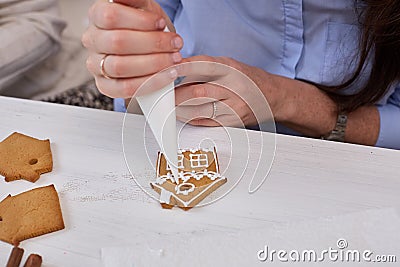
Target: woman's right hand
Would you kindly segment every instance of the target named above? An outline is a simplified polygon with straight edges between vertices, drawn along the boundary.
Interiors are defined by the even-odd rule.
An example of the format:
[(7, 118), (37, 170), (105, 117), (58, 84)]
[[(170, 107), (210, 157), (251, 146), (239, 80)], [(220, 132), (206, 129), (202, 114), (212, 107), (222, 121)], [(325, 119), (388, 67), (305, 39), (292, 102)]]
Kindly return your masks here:
[[(104, 94), (113, 98), (130, 98), (145, 80), (155, 73), (172, 65), (179, 63), (182, 59), (179, 52), (183, 45), (183, 39), (174, 32), (164, 32), (166, 25), (171, 31), (175, 31), (173, 26), (166, 14), (154, 0), (115, 0), (113, 4), (104, 0), (98, 0), (89, 10), (90, 25), (82, 37), (82, 42), (89, 52), (87, 63), (88, 70), (94, 75), (98, 89)], [(165, 73), (166, 84), (176, 78), (176, 71)], [(105, 56), (104, 65), (104, 71), (110, 78), (103, 77), (100, 63)]]

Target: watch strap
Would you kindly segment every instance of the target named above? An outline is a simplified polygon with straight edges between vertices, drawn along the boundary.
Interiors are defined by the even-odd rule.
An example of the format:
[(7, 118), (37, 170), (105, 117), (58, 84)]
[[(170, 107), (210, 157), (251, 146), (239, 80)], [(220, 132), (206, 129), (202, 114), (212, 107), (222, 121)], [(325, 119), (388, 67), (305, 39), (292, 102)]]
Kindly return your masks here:
[(347, 114), (345, 113), (339, 113), (338, 115), (336, 124), (334, 129), (327, 135), (322, 137), (322, 139), (327, 140), (344, 142), (345, 140), (345, 134), (347, 123)]

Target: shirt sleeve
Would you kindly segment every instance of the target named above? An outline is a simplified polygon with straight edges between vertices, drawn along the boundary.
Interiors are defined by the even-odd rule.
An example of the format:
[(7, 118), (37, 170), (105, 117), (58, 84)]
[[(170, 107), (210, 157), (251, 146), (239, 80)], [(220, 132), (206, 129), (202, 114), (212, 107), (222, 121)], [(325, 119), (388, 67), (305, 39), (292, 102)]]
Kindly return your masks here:
[(387, 148), (400, 149), (400, 86), (398, 86), (390, 97), (385, 105), (378, 105), (378, 108), (380, 116), (380, 131), (378, 139), (376, 146), (383, 147)]
[(58, 50), (60, 46), (62, 30), (65, 28), (65, 23), (60, 19), (57, 0), (0, 0), (0, 62), (0, 92), (15, 82), (20, 78), (28, 71), (42, 62), (47, 58)]
[(167, 14), (171, 20), (173, 23), (174, 21), (175, 15), (180, 5), (180, 0), (156, 0)]

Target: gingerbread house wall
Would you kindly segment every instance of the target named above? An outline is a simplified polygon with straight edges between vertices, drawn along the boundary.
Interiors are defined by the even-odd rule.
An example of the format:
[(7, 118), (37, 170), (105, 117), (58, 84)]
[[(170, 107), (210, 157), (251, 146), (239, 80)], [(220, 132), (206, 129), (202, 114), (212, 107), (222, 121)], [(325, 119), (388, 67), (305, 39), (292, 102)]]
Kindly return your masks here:
[[(207, 151), (201, 150), (186, 150), (182, 151), (183, 159), (183, 168), (179, 168), (179, 171), (188, 172), (201, 172), (205, 170), (214, 172), (219, 173), (218, 161), (215, 148), (212, 150), (205, 150)], [(169, 170), (167, 162), (163, 153), (158, 154), (157, 164), (156, 169), (157, 167), (157, 178), (172, 172)], [(200, 165), (200, 167), (193, 167), (192, 163), (195, 162), (201, 161), (200, 163), (203, 163), (203, 158), (199, 159), (195, 159), (198, 157), (195, 155), (206, 155), (207, 157), (208, 167), (204, 167)], [(192, 162), (190, 155), (193, 155)], [(203, 157), (205, 156), (200, 156)]]

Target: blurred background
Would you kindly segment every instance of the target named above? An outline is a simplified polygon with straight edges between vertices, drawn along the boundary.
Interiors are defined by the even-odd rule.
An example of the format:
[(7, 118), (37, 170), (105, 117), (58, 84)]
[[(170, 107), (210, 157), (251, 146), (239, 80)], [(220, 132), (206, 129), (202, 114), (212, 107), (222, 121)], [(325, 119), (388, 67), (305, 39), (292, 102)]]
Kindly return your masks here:
[(35, 99), (64, 104), (109, 110), (113, 110), (113, 100), (100, 94), (95, 86), (94, 80), (90, 73), (86, 70), (86, 62), (87, 54), (86, 50), (81, 43), (81, 37), (88, 24), (88, 11), (91, 5), (96, 0), (58, 0), (59, 2), (61, 16), (66, 21), (67, 25), (63, 33), (62, 50), (60, 57), (57, 61), (64, 62), (60, 67), (64, 66), (66, 71), (63, 78), (58, 85), (48, 92), (34, 97)]
[[(0, 26), (6, 25), (1, 36), (7, 40), (1, 47), (0, 62), (3, 70), (2, 75), (10, 75), (19, 73), (11, 84), (9, 83), (0, 84), (0, 95), (38, 100), (63, 104), (110, 110), (113, 110), (113, 100), (100, 94), (96, 88), (93, 77), (86, 68), (87, 52), (81, 42), (81, 37), (88, 25), (88, 9), (95, 0), (59, 0), (55, 1), (47, 0), (40, 1), (32, 0), (17, 2), (6, 0), (0, 0), (0, 22)], [(31, 43), (29, 38), (35, 38), (35, 34), (44, 30), (49, 35), (53, 29), (48, 24), (51, 20), (47, 19), (48, 13), (41, 10), (50, 10), (49, 6), (56, 8), (57, 3), (60, 15), (50, 13), (57, 21), (60, 17), (66, 22), (66, 26), (61, 35), (61, 45), (59, 51), (41, 60), (36, 55), (44, 53), (38, 50), (43, 50)], [(16, 33), (10, 31), (17, 31), (19, 35), (32, 34), (24, 39), (11, 37)], [(27, 21), (31, 21), (34, 26), (29, 26)], [(26, 26), (14, 27), (8, 25), (22, 25)], [(24, 59), (26, 63), (16, 64)], [(28, 68), (28, 64), (35, 64)], [(55, 26), (59, 22), (53, 22)]]

